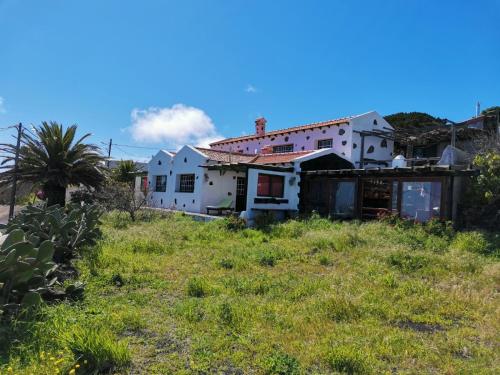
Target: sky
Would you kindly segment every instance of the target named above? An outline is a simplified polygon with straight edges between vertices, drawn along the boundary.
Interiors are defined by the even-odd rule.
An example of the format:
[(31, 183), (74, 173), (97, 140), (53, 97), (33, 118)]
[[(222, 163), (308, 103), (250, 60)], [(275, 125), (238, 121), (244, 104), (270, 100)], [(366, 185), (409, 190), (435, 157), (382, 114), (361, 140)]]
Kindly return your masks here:
[(2, 128), (21, 122), (26, 126), (38, 125), (43, 121), (56, 121), (65, 125), (78, 124), (80, 133), (92, 133), (91, 141), (103, 147), (113, 138), (112, 157), (144, 160), (160, 149), (176, 149), (184, 144), (205, 145), (215, 139), (254, 133), (254, 119), (263, 115), (268, 121), (266, 128), (272, 130), (377, 110), (382, 115), (398, 112), (420, 111), (457, 121), (473, 116), (477, 100), (483, 108), (500, 104), (500, 0), (453, 1), (443, 0), (300, 1), (220, 0), (137, 1), (117, 0), (0, 0), (0, 142), (11, 140), (11, 131)]

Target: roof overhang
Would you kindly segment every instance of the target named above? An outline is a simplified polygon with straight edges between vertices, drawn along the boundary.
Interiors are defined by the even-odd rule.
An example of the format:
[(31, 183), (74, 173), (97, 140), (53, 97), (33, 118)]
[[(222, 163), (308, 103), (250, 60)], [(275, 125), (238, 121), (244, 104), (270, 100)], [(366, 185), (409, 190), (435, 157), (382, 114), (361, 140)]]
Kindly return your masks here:
[(325, 170), (302, 171), (301, 175), (323, 175), (339, 177), (401, 177), (450, 176), (455, 176), (459, 175), (464, 176), (475, 176), (479, 174), (479, 170), (462, 166), (440, 165), (434, 165), (430, 166), (418, 166), (399, 168), (380, 168), (358, 169)]

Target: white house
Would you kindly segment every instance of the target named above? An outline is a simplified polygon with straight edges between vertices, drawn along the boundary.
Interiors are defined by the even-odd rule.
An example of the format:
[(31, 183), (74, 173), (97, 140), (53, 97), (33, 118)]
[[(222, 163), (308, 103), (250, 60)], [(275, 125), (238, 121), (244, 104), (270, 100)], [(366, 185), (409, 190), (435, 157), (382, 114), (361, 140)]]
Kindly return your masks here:
[(390, 161), (393, 157), (393, 143), (392, 136), (394, 129), (384, 118), (375, 111), (367, 113), (326, 121), (297, 126), (273, 131), (266, 131), (267, 120), (260, 118), (255, 121), (255, 134), (225, 139), (215, 142), (210, 145), (212, 149), (250, 154), (259, 154), (297, 152), (327, 148), (331, 148), (340, 156), (350, 161), (356, 166), (372, 165), (374, 161)]
[(206, 213), (209, 206), (217, 206), (224, 202), (230, 202), (231, 209), (237, 212), (246, 211), (247, 218), (251, 219), (259, 212), (272, 210), (282, 215), (288, 213), (294, 215), (298, 210), (300, 186), (300, 173), (305, 163), (330, 157), (343, 168), (353, 168), (352, 164), (335, 153), (333, 149), (326, 149), (285, 153), (249, 155), (189, 146), (185, 146), (176, 154), (161, 150), (150, 160), (148, 177), (149, 185), (148, 204), (153, 207), (160, 207), (200, 213)]

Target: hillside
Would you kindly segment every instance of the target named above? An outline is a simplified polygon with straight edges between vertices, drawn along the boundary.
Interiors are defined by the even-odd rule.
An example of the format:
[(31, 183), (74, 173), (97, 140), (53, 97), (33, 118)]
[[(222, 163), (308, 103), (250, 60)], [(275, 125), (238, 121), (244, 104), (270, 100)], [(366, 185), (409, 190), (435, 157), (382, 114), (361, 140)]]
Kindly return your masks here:
[[(453, 234), (439, 227), (402, 227), (379, 223), (334, 223), (321, 219), (288, 222), (264, 231), (248, 229), (233, 231), (226, 229), (225, 222), (198, 223), (180, 214), (133, 224), (115, 215), (107, 215), (104, 227), (105, 237), (97, 254), (79, 262), (79, 267), (87, 286), (84, 302), (45, 307), (37, 322), (18, 326), (0, 337), (0, 374), (10, 366), (18, 373), (54, 373), (54, 363), (59, 360), (62, 369), (79, 361), (78, 353), (93, 353), (101, 360), (101, 371), (108, 364), (117, 366), (117, 373), (165, 374), (169, 373), (192, 374), (219, 373), (225, 374), (364, 373), (407, 373), (492, 374), (499, 371), (499, 303), (497, 291), (500, 273), (497, 247), (480, 233)], [(76, 373), (84, 373), (91, 364), (80, 361)]]

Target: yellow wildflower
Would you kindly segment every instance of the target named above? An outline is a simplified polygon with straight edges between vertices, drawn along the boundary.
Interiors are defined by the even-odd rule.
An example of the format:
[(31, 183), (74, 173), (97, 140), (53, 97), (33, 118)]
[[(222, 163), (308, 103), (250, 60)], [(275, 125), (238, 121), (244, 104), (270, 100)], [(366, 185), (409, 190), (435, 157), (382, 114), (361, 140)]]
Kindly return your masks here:
[(69, 372), (69, 375), (75, 375), (76, 371), (73, 367)]
[(80, 365), (77, 363), (75, 366), (76, 369), (80, 368)]
[(49, 361), (56, 361), (56, 359), (57, 358), (53, 357), (48, 358), (51, 360)]
[(13, 372), (13, 371), (12, 367), (8, 367), (7, 370), (9, 372)]
[(56, 365), (58, 365), (64, 361), (64, 360), (65, 359), (61, 358), (53, 363)]

